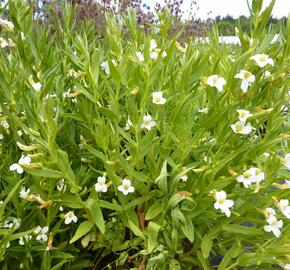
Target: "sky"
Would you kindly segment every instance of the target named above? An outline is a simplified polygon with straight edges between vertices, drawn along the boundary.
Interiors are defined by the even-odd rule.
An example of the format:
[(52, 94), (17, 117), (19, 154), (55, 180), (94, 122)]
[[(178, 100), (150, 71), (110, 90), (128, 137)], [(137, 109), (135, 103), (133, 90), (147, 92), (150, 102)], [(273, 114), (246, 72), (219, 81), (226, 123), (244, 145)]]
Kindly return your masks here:
[[(223, 16), (230, 15), (236, 18), (240, 16), (240, 15), (244, 15), (249, 16), (249, 12), (246, 0), (195, 0), (197, 3), (197, 7), (199, 7), (199, 11), (195, 9), (197, 17), (202, 19), (206, 19), (210, 17), (213, 18), (219, 15), (223, 17)], [(279, 18), (284, 16), (288, 16), (290, 12), (290, 0), (276, 0), (276, 3), (274, 7), (273, 13), (273, 17)], [(184, 4), (182, 6), (182, 10), (187, 11), (190, 7), (190, 0), (184, 0)], [(146, 3), (153, 7), (156, 0), (142, 0)], [(270, 0), (264, 0), (264, 6), (267, 6), (270, 2)], [(157, 1), (161, 3), (164, 1), (162, 0)], [(209, 11), (212, 14), (208, 15)], [(251, 0), (249, 1), (251, 4)]]

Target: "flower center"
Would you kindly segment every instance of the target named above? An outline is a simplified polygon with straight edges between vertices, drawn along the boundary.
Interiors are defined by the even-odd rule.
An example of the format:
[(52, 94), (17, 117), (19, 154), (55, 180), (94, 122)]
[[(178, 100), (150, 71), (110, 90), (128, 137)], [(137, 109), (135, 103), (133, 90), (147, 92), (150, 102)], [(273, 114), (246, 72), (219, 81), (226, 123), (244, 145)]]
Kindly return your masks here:
[(241, 124), (237, 124), (236, 126), (236, 130), (237, 132), (241, 132), (243, 130), (243, 126)]
[(259, 60), (262, 62), (266, 62), (267, 60), (268, 59), (264, 56), (261, 56)]
[(129, 189), (129, 185), (126, 184), (122, 186), (125, 188), (123, 189), (128, 190)]

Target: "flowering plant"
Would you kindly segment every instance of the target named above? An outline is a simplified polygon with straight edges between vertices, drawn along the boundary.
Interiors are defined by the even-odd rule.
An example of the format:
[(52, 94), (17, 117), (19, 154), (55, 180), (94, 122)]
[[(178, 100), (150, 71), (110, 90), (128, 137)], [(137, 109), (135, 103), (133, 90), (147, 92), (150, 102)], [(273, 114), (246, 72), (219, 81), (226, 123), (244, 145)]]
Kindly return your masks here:
[[(9, 1), (9, 23), (5, 22), (1, 34), (6, 39), (10, 38), (16, 46), (0, 48), (1, 69), (0, 100), (0, 188), (0, 261), (1, 269), (209, 269), (270, 269), (275, 266), (289, 270), (290, 208), (289, 204), (290, 176), (289, 120), (290, 21), (279, 29), (280, 38), (273, 44), (270, 39), (277, 29), (265, 29), (274, 4), (274, 0), (262, 13), (260, 1), (253, 1), (252, 19), (253, 31), (246, 35), (239, 29), (240, 47), (231, 48), (218, 44), (218, 32), (208, 33), (210, 43), (190, 43), (182, 45), (167, 35), (170, 20), (166, 20), (166, 13), (160, 13), (159, 33), (144, 33), (137, 27), (135, 13), (130, 9), (125, 17), (106, 16), (106, 35), (103, 40), (97, 39), (89, 22), (77, 27), (73, 23), (73, 10), (66, 4), (59, 31), (51, 36), (45, 25), (32, 24), (32, 10), (21, 1)], [(129, 33), (124, 34), (124, 24)]]

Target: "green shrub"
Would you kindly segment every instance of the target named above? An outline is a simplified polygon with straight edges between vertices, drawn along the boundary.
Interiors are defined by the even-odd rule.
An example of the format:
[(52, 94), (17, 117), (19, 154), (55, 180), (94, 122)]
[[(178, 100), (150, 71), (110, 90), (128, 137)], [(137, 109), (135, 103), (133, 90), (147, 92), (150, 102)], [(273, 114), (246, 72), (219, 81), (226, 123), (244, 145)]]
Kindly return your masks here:
[[(290, 231), (289, 180), (290, 161), (289, 150), (289, 116), (286, 109), (289, 104), (290, 26), (266, 30), (273, 3), (261, 14), (261, 1), (253, 1), (252, 30), (249, 36), (238, 30), (242, 46), (230, 47), (218, 44), (218, 30), (208, 34), (210, 43), (178, 44), (178, 37), (168, 40), (167, 33), (170, 23), (165, 13), (160, 15), (160, 31), (156, 34), (145, 34), (136, 26), (135, 15), (130, 9), (124, 18), (107, 16), (106, 35), (103, 39), (98, 38), (89, 22), (75, 28), (72, 9), (65, 5), (63, 20), (54, 34), (49, 33), (45, 26), (33, 24), (31, 7), (18, 1), (9, 1), (9, 17), (14, 26), (2, 20), (0, 82), (1, 125), (0, 150), (1, 217), (0, 246), (1, 269), (211, 269), (276, 269), (276, 264), (286, 269), (289, 263)], [(276, 32), (280, 35), (278, 41), (271, 42)]]

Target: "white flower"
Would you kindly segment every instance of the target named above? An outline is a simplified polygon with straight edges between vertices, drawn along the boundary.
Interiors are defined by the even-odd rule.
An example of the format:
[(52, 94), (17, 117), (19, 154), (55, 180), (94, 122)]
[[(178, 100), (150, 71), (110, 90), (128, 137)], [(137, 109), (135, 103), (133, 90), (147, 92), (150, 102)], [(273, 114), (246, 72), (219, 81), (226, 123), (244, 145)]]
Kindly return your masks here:
[(130, 128), (133, 124), (130, 118), (128, 117), (127, 121), (126, 122), (125, 130), (129, 130)]
[(20, 138), (23, 134), (24, 133), (20, 130), (18, 130), (17, 133)]
[(235, 124), (231, 125), (232, 130), (236, 133), (241, 134), (247, 135), (248, 134), (252, 131), (252, 127), (250, 123), (249, 122), (246, 126), (245, 122), (241, 121), (236, 122)]
[(96, 192), (107, 192), (106, 177), (104, 176), (99, 176), (97, 180), (97, 184), (96, 182), (95, 187)]
[(27, 190), (25, 187), (23, 187), (20, 192), (19, 195), (20, 197), (26, 200), (29, 199), (30, 195), (29, 193), (30, 191), (29, 187)]
[(0, 133), (0, 140), (3, 140), (4, 138), (3, 134)]
[[(104, 70), (107, 75), (111, 74), (110, 73), (110, 70), (108, 61), (103, 61), (100, 65), (103, 70)], [(112, 63), (112, 64), (116, 66), (117, 64), (115, 60), (113, 58)]]
[(255, 77), (252, 73), (245, 70), (241, 70), (240, 73), (236, 74), (235, 77), (235, 78), (242, 79), (241, 86), (242, 91), (245, 93), (247, 92), (248, 88), (251, 84), (252, 83), (255, 81)]
[(290, 219), (290, 211), (289, 200), (287, 199), (281, 199), (278, 203), (278, 205), (277, 205), (279, 209), (287, 219)]
[(79, 73), (74, 70), (75, 69), (70, 69), (68, 73), (69, 77), (75, 77), (75, 78), (79, 76)]
[(250, 59), (255, 61), (259, 67), (264, 67), (268, 64), (272, 65), (273, 66), (274, 66), (274, 62), (272, 58), (269, 58), (269, 56), (265, 54), (259, 54), (252, 56)]
[(2, 122), (1, 120), (1, 125), (2, 125), (4, 129), (9, 129), (9, 124), (7, 120), (3, 120)]
[(239, 115), (239, 120), (243, 122), (246, 122), (247, 119), (253, 115), (247, 110), (239, 109), (237, 111)]
[(135, 189), (132, 185), (131, 181), (128, 179), (123, 179), (122, 181), (122, 185), (120, 185), (118, 186), (118, 190), (124, 194), (125, 195), (129, 195), (127, 194), (132, 193), (136, 190)]
[(135, 53), (137, 58), (139, 62), (143, 62), (144, 60), (144, 56), (142, 52), (138, 51)]
[(286, 180), (285, 178), (285, 183), (284, 184), (286, 188), (290, 188), (290, 180)]
[(0, 206), (3, 205), (4, 201), (3, 203), (3, 200), (0, 200)]
[(3, 227), (6, 228), (10, 228), (10, 229), (12, 228), (16, 230), (17, 229), (20, 227), (20, 219), (15, 218), (13, 217), (11, 221), (6, 220), (4, 223)]
[(267, 158), (271, 155), (267, 152), (264, 152), (263, 155), (263, 156)]
[(103, 70), (104, 70), (107, 75), (111, 74), (110, 73), (110, 70), (108, 61), (103, 61), (100, 65)]
[(290, 270), (290, 264), (285, 264), (284, 269), (286, 270)]
[(272, 75), (270, 71), (266, 70), (263, 74), (264, 77), (267, 78), (271, 76)]
[(65, 220), (65, 224), (69, 224), (73, 221), (75, 224), (77, 221), (78, 220), (73, 211), (70, 211), (64, 215)]
[(30, 165), (31, 161), (31, 160), (30, 156), (26, 156), (22, 155), (18, 162), (19, 163), (14, 163), (9, 167), (10, 171), (14, 171), (16, 170), (18, 174), (22, 174), (24, 171), (22, 167), (23, 165), (28, 166)]
[(163, 96), (162, 92), (158, 91), (160, 92), (153, 92), (152, 95), (153, 103), (160, 105), (162, 105), (166, 103), (166, 99)]
[(247, 172), (243, 173), (244, 174), (239, 176), (235, 179), (240, 183), (243, 183), (244, 187), (247, 188), (252, 184), (252, 176), (249, 172), (245, 171)]
[(151, 115), (147, 114), (149, 115), (145, 115), (143, 118), (143, 123), (141, 124), (141, 128), (146, 128), (148, 130), (152, 130), (150, 129), (156, 125), (156, 122), (153, 120), (152, 119)]
[(167, 56), (167, 52), (165, 51), (163, 51), (162, 54), (162, 58), (165, 58)]
[(150, 58), (153, 60), (156, 60), (158, 57), (158, 53), (156, 51), (152, 51), (150, 54)]
[(40, 241), (41, 242), (46, 242), (48, 239), (47, 233), (49, 228), (47, 227), (49, 226), (46, 226), (42, 228), (40, 226), (36, 226), (38, 227), (34, 230), (34, 232), (37, 236), (36, 235), (36, 240)]
[(183, 182), (187, 182), (188, 178), (189, 177), (185, 174), (186, 175), (181, 176), (181, 178), (180, 178)]
[(274, 209), (272, 208), (266, 208), (265, 210), (267, 217), (270, 217), (272, 214), (272, 216), (276, 216), (276, 213)]
[(247, 172), (252, 175), (252, 182), (254, 183), (258, 183), (264, 180), (265, 179), (265, 175), (264, 172), (262, 172), (259, 168), (254, 167), (250, 168), (250, 169), (245, 172)]
[(59, 180), (57, 186), (56, 186), (58, 191), (62, 192), (63, 190), (63, 193), (66, 189), (66, 186), (65, 181), (66, 180), (63, 179)]
[(217, 75), (212, 75), (208, 77), (207, 76), (206, 83), (207, 84), (212, 87), (216, 87), (220, 93), (221, 91), (222, 93), (224, 85), (227, 83), (225, 79), (224, 78)]
[(1, 48), (5, 48), (9, 46), (8, 42), (4, 39), (5, 38), (0, 37), (0, 44)]
[(280, 228), (284, 227), (283, 226), (283, 221), (281, 220), (277, 221), (276, 217), (274, 215), (270, 215), (266, 220), (269, 225), (265, 225), (264, 228), (265, 231), (268, 232), (273, 232), (273, 234), (277, 237), (279, 237), (281, 234)]
[(198, 112), (207, 114), (209, 109), (210, 108), (201, 108), (203, 109), (198, 109)]
[(13, 23), (9, 21), (4, 19), (0, 19), (0, 25), (1, 25), (9, 31), (13, 31), (14, 29), (14, 25)]
[(155, 40), (153, 39), (151, 39), (150, 42), (150, 51), (155, 50), (157, 48), (157, 44)]
[(25, 235), (24, 237), (20, 237), (19, 240), (19, 245), (24, 246), (26, 242), (27, 242), (32, 239), (32, 236), (30, 235)]
[(224, 212), (226, 216), (229, 217), (230, 217), (231, 213), (229, 209), (229, 208), (233, 207), (234, 203), (235, 202), (231, 200), (227, 200), (226, 197), (227, 196), (226, 192), (222, 190), (223, 191), (218, 191), (214, 194), (216, 202), (214, 204), (214, 208), (216, 209), (220, 209), (223, 214)]
[(39, 82), (35, 82), (37, 83), (32, 83), (31, 85), (36, 92), (39, 92), (42, 88), (42, 84)]
[(288, 153), (287, 155), (286, 153), (284, 160), (284, 165), (288, 168), (286, 169), (290, 170), (290, 153)]

